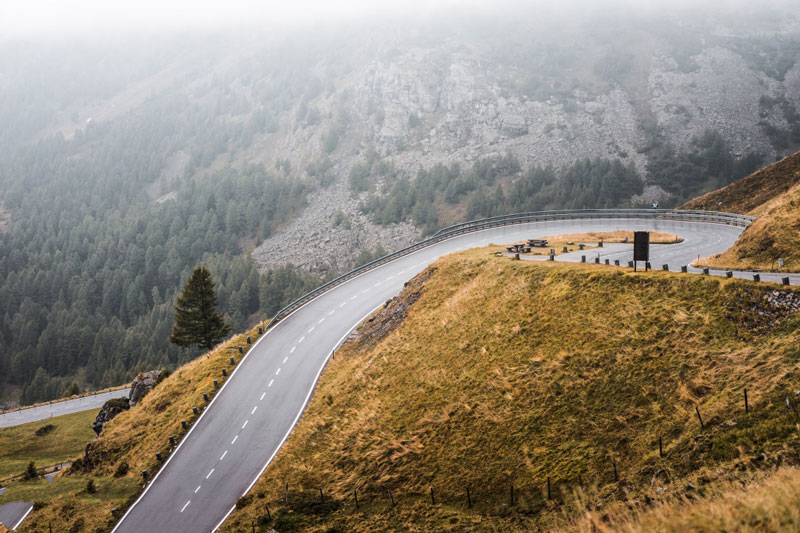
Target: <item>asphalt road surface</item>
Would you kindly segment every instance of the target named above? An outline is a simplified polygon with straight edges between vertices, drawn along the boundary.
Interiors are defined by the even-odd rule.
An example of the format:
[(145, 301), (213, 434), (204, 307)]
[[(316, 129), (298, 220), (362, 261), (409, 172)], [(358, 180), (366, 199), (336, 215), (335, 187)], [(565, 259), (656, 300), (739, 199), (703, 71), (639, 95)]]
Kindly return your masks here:
[(0, 428), (4, 428), (46, 419), (57, 416), (75, 413), (92, 409), (99, 409), (108, 400), (121, 397), (129, 397), (129, 388), (68, 400), (61, 401), (39, 406), (14, 411), (10, 411), (0, 414)]
[(14, 502), (0, 506), (0, 523), (12, 531), (16, 529), (33, 508), (33, 503), (29, 502)]
[[(313, 300), (277, 324), (254, 345), (139, 499), (118, 524), (114, 531), (129, 533), (148, 531), (181, 532), (208, 532), (219, 526), (233, 509), (237, 499), (249, 490), (280, 448), (299, 418), (331, 353), (355, 326), (386, 301), (400, 292), (404, 283), (442, 255), (469, 248), (506, 243), (557, 234), (623, 230), (646, 230), (677, 234), (686, 239), (682, 243), (653, 248), (653, 264), (668, 263), (674, 270), (703, 256), (721, 253), (734, 243), (743, 229), (719, 224), (654, 220), (585, 220), (540, 222), (484, 230), (446, 240), (360, 275)], [(616, 251), (617, 255), (627, 264), (631, 251)], [(580, 261), (574, 254), (557, 259)]]

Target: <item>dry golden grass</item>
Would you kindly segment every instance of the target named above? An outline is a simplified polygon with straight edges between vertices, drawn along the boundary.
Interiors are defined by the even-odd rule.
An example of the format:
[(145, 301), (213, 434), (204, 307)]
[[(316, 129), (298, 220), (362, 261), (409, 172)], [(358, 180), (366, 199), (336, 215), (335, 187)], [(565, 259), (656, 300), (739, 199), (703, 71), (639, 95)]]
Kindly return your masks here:
[[(155, 453), (161, 451), (165, 458), (169, 453), (169, 435), (179, 438), (185, 433), (181, 427), (181, 419), (191, 423), (197, 418), (192, 413), (192, 406), (205, 407), (203, 391), (213, 397), (215, 390), (212, 382), (217, 379), (221, 387), (225, 379), (221, 374), (223, 368), (233, 371), (228, 359), (233, 355), (238, 363), (242, 358), (237, 349), (239, 345), (247, 347), (245, 338), (249, 335), (254, 343), (258, 336), (257, 327), (223, 343), (210, 352), (179, 368), (160, 383), (137, 405), (128, 411), (121, 413), (108, 424), (99, 438), (88, 444), (86, 459), (76, 461), (71, 471), (51, 486), (43, 484), (30, 486), (27, 497), (47, 504), (28, 516), (20, 531), (43, 531), (51, 524), (54, 531), (67, 531), (80, 521), (85, 531), (106, 531), (113, 522), (110, 509), (116, 508), (123, 512), (133, 501), (141, 490), (141, 471), (145, 469), (153, 475), (159, 469)], [(94, 495), (84, 495), (80, 491), (91, 476), (103, 488)], [(113, 477), (121, 462), (128, 464), (128, 473), (120, 477)]]
[(782, 469), (774, 473), (754, 476), (749, 482), (738, 481), (721, 483), (702, 499), (675, 498), (646, 509), (619, 506), (612, 512), (587, 512), (578, 523), (577, 530), (582, 532), (665, 533), (680, 533), (721, 531), (747, 533), (787, 532), (800, 530), (800, 471), (795, 467)]
[[(634, 235), (634, 231), (614, 231), (612, 232), (592, 232), (577, 234), (564, 234), (545, 237), (548, 241), (559, 243), (575, 242), (578, 243), (589, 243), (602, 241), (608, 243), (617, 243), (628, 242), (633, 243)], [(684, 240), (677, 235), (658, 232), (650, 232), (650, 244), (666, 244), (680, 242)]]
[[(649, 498), (653, 500), (680, 492), (687, 479), (704, 488), (743, 472), (755, 475), (761, 465), (796, 461), (800, 436), (783, 403), (784, 395), (800, 388), (798, 375), (800, 320), (766, 304), (762, 296), (775, 286), (748, 282), (659, 272), (639, 273), (592, 265), (539, 264), (511, 261), (484, 248), (446, 257), (431, 267), (436, 271), (422, 289), (412, 284), (407, 290), (421, 293), (402, 324), (371, 347), (351, 339), (326, 369), (305, 415), (261, 480), (224, 526), (224, 531), (241, 531), (255, 524), (261, 529), (322, 531), (443, 530), (512, 531), (576, 527), (583, 513), (569, 502), (572, 489), (583, 484), (593, 506)], [(744, 386), (749, 389), (751, 412), (745, 416), (741, 398)], [(551, 477), (553, 500), (543, 498), (546, 478)], [(672, 482), (653, 482), (660, 471), (668, 471)], [(706, 425), (701, 431), (693, 409), (698, 405)], [(474, 508), (466, 509), (465, 488), (470, 487)], [(514, 507), (507, 503), (512, 482), (517, 493)], [(658, 457), (658, 436), (664, 439), (665, 458)], [(353, 490), (358, 490), (361, 509), (354, 509)], [(290, 487), (290, 503), (283, 501), (286, 482)], [(429, 489), (434, 488), (437, 504), (429, 503)], [(621, 480), (612, 480), (615, 461)], [(388, 489), (399, 505), (390, 507)], [(272, 521), (266, 519), (265, 506), (271, 509)], [(320, 487), (327, 500), (319, 503)]]
[[(800, 153), (797, 153), (717, 191), (711, 192), (684, 205), (682, 208), (731, 211), (756, 216), (755, 222), (744, 231), (733, 247), (722, 254), (698, 261), (698, 266), (750, 270), (763, 270), (800, 271)], [(785, 262), (783, 269), (778, 267), (778, 258), (783, 258)]]
[[(702, 265), (721, 268), (792, 271), (800, 271), (800, 182), (786, 192), (768, 201), (750, 213), (758, 218), (742, 234), (733, 247), (720, 255), (704, 259)], [(777, 258), (784, 258), (784, 268), (779, 268)]]
[(694, 199), (681, 206), (681, 209), (720, 211), (744, 214), (749, 214), (762, 205), (786, 192), (800, 181), (800, 151), (760, 170), (727, 186)]

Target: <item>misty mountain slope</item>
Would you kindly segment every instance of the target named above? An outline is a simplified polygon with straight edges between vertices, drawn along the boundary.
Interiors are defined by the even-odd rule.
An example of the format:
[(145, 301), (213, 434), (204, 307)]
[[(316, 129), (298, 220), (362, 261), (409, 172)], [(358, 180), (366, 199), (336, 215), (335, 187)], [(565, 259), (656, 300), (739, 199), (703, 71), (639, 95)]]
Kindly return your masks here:
[(317, 283), (379, 253), (401, 247), (450, 223), (514, 211), (642, 205), (656, 199), (669, 206), (724, 185), (800, 145), (799, 18), (795, 8), (660, 13), (631, 12), (543, 14), (520, 6), (516, 10), (388, 20), (368, 19), (304, 30), (254, 31), (82, 38), (71, 41), (12, 41), (0, 48), (0, 385), (0, 402), (55, 398), (74, 380), (87, 387), (116, 384), (140, 369), (183, 362), (192, 356), (166, 344), (173, 296), (195, 264), (207, 263), (218, 280), (221, 305), (238, 329), (277, 309)]

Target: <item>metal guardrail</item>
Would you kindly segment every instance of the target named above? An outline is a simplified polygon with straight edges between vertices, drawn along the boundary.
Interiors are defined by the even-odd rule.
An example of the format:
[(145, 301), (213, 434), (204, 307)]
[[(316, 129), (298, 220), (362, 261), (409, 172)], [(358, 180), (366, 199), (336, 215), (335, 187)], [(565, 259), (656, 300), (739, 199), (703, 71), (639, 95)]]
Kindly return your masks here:
[(278, 311), (266, 327), (269, 328), (293, 311), (322, 294), (351, 279), (382, 265), (437, 243), (459, 235), (497, 227), (535, 222), (563, 220), (594, 219), (620, 219), (631, 218), (714, 223), (743, 227), (749, 226), (755, 218), (751, 216), (722, 212), (686, 210), (648, 209), (586, 209), (577, 210), (547, 211), (513, 214), (466, 222), (444, 228), (429, 238), (361, 266), (307, 293)]

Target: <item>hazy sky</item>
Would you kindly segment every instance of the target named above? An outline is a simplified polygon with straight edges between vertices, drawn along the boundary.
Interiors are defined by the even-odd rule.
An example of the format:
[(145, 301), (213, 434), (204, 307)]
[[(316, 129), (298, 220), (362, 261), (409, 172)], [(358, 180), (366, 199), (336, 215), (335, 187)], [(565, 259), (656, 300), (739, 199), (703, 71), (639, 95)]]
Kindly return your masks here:
[[(122, 30), (145, 31), (152, 30), (209, 29), (237, 26), (295, 26), (299, 24), (337, 21), (377, 15), (428, 15), (476, 10), (496, 11), (517, 9), (522, 7), (546, 10), (573, 8), (577, 6), (597, 8), (625, 5), (650, 10), (683, 5), (709, 5), (707, 0), (427, 0), (158, 0), (0, 0), (0, 37), (55, 35), (96, 35), (100, 33), (112, 33)], [(728, 7), (733, 5), (790, 3), (786, 0), (712, 0), (713, 4)]]

